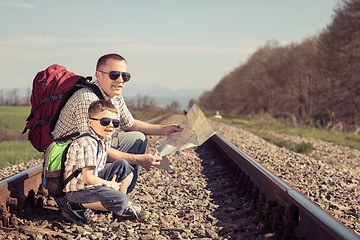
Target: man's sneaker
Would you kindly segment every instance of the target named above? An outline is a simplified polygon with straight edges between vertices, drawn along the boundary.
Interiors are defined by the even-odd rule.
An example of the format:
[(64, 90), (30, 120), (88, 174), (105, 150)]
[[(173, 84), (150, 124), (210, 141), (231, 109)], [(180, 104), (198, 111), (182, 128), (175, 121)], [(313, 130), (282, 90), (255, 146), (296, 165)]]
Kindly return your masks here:
[(62, 209), (62, 215), (69, 220), (76, 223), (76, 224), (81, 226), (82, 225), (91, 222), (93, 217), (94, 217), (94, 213), (92, 210), (83, 208), (80, 204), (76, 203), (67, 202), (63, 208)]
[(149, 213), (148, 213), (144, 211), (136, 211), (133, 206), (129, 205), (128, 205), (122, 213), (118, 215), (119, 214), (113, 214), (114, 218), (115, 218), (121, 221), (125, 221), (128, 220), (136, 222), (140, 222), (144, 221), (149, 217)]

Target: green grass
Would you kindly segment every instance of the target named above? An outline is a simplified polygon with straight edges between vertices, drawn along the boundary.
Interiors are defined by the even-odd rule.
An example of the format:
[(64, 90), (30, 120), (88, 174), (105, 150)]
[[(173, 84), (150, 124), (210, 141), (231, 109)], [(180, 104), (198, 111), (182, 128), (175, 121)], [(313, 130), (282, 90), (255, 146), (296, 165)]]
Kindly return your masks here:
[(163, 115), (170, 113), (171, 110), (156, 108), (148, 108), (140, 107), (142, 108), (130, 109), (130, 111), (134, 117), (136, 119), (144, 121), (147, 121)]
[[(12, 165), (21, 163), (29, 160), (36, 159), (42, 156), (42, 153), (37, 152), (37, 151), (31, 144), (27, 139), (27, 134), (21, 134), (25, 126), (26, 119), (30, 113), (30, 107), (16, 107), (0, 106), (0, 168)], [(146, 121), (167, 113), (166, 111), (158, 109), (144, 108), (140, 108), (131, 110), (135, 118), (141, 120)]]
[(15, 107), (1, 106), (0, 109), (0, 129), (4, 132), (9, 135), (21, 135), (22, 132), (25, 126), (26, 120), (26, 119), (30, 113), (30, 107)]
[(17, 164), (33, 159), (37, 159), (41, 157), (42, 153), (37, 152), (37, 150), (33, 148), (33, 147), (30, 142), (26, 141), (7, 141), (0, 143), (0, 168)]
[[(273, 136), (268, 132), (280, 133), (288, 135), (293, 135), (305, 137), (309, 137), (316, 138), (321, 140), (326, 141), (360, 150), (360, 136), (355, 134), (351, 132), (345, 132), (330, 130), (314, 128), (307, 126), (298, 127), (294, 127), (291, 123), (287, 122), (278, 121), (273, 119), (261, 118), (249, 120), (250, 119), (241, 119), (225, 118), (222, 120), (226, 123), (236, 125), (257, 135), (277, 145), (282, 145), (290, 149), (290, 150), (294, 149), (291, 143), (287, 144), (285, 143), (286, 141)], [(297, 151), (303, 151), (308, 152), (313, 147), (308, 143), (302, 143), (296, 147)]]
[(312, 144), (310, 143), (303, 142), (299, 143), (291, 142), (293, 141), (286, 140), (282, 138), (274, 136), (268, 133), (259, 131), (253, 131), (253, 133), (267, 141), (268, 141), (280, 147), (283, 147), (294, 152), (309, 155), (313, 150), (314, 149)]
[(27, 135), (22, 133), (25, 126), (26, 120), (30, 112), (30, 107), (16, 107), (0, 106), (0, 130), (1, 138), (2, 142), (0, 142), (0, 168), (24, 162), (28, 160), (40, 158), (42, 154), (38, 152), (31, 144), (27, 139)]

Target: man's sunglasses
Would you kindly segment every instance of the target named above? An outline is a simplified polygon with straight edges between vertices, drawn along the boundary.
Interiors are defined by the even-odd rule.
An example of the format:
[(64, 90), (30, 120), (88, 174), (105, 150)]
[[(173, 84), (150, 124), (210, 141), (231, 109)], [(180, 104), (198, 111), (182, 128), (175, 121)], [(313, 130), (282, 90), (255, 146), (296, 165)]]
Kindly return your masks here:
[(90, 118), (90, 119), (98, 121), (100, 121), (100, 124), (103, 126), (108, 126), (112, 121), (112, 125), (116, 128), (118, 128), (120, 124), (120, 123), (119, 119), (102, 118), (100, 119), (94, 118)]
[(131, 76), (129, 72), (124, 72), (114, 71), (106, 72), (98, 70), (98, 72), (105, 73), (105, 74), (109, 74), (109, 78), (112, 80), (117, 80), (120, 76), (121, 75), (124, 82), (128, 82), (129, 81)]

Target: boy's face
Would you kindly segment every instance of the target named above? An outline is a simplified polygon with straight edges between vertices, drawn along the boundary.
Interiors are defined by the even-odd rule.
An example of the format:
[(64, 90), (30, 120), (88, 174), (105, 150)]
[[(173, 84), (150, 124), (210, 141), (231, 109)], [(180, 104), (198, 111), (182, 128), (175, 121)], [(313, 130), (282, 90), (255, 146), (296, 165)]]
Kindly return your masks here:
[(99, 120), (103, 118), (110, 118), (111, 120), (116, 119), (117, 119), (117, 114), (113, 112), (106, 110), (102, 112), (101, 112), (91, 118), (100, 119), (98, 120), (94, 120), (89, 118), (88, 121), (89, 125), (101, 139), (110, 138), (115, 131), (115, 127), (113, 125), (112, 120), (109, 125), (105, 126), (103, 126)]

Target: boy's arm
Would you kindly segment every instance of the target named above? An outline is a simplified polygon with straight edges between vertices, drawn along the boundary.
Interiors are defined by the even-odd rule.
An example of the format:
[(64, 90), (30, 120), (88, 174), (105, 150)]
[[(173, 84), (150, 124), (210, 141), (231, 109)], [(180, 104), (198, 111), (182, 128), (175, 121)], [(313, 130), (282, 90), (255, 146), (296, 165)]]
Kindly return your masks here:
[(160, 161), (163, 159), (159, 156), (155, 156), (150, 154), (133, 154), (122, 152), (116, 149), (109, 147), (107, 153), (107, 161), (109, 162), (113, 162), (117, 160), (122, 159), (126, 160), (128, 163), (142, 166), (144, 169), (149, 170), (154, 167), (160, 164)]
[(82, 176), (83, 182), (87, 185), (91, 185), (104, 184), (116, 190), (120, 190), (120, 185), (121, 187), (122, 183), (115, 182), (115, 178), (113, 179), (114, 181), (108, 181), (104, 179), (102, 179), (98, 177), (93, 174), (95, 167), (93, 166), (88, 167), (82, 168)]

